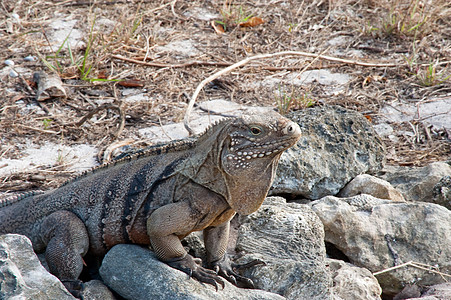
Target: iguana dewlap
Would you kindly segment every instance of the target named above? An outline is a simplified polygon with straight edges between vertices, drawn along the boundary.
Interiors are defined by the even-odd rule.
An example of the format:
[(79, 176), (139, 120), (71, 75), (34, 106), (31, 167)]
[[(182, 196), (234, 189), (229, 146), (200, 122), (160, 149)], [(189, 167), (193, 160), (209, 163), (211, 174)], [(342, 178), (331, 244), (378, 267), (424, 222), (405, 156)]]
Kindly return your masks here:
[(197, 137), (152, 147), (141, 153), (94, 169), (68, 182), (57, 189), (41, 194), (23, 196), (0, 201), (0, 234), (11, 233), (23, 234), (30, 238), (36, 252), (44, 252), (51, 271), (76, 295), (74, 284), (80, 275), (83, 265), (82, 257), (88, 252), (94, 255), (103, 255), (116, 244), (129, 243), (151, 245), (159, 259), (178, 269), (190, 274), (201, 281), (213, 284), (223, 283), (216, 273), (199, 265), (183, 248), (180, 241), (191, 232), (203, 230), (208, 265), (229, 281), (237, 280), (249, 283), (248, 279), (241, 277), (233, 272), (229, 261), (225, 255), (229, 231), (229, 222), (235, 213), (247, 215), (257, 210), (262, 203), (271, 185), (281, 153), (296, 143), (300, 136), (300, 129), (298, 125), (274, 112), (263, 115), (247, 115), (237, 118), (228, 118), (214, 125)]

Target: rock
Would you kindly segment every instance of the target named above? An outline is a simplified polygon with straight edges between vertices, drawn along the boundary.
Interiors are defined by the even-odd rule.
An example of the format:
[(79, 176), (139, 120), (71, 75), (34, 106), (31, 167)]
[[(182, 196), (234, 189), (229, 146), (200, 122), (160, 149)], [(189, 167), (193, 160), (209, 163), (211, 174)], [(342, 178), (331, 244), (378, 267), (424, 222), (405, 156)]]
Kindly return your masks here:
[(377, 280), (370, 271), (364, 268), (357, 267), (349, 263), (339, 260), (327, 258), (326, 261), (329, 266), (332, 275), (333, 283), (332, 291), (333, 295), (345, 299), (374, 300), (381, 299), (382, 290)]
[(177, 300), (188, 299), (279, 299), (285, 299), (279, 295), (259, 290), (253, 290), (237, 288), (226, 281), (224, 290), (220, 289), (217, 293), (213, 286), (208, 284), (203, 284), (194, 279), (190, 279), (187, 274), (168, 266), (168, 265), (159, 261), (153, 252), (137, 245), (131, 245), (121, 244), (113, 247), (107, 254), (104, 259), (100, 269), (100, 274), (106, 285), (126, 299), (138, 300), (143, 299)]
[(36, 300), (53, 299), (75, 299), (65, 288), (61, 282), (57, 278), (46, 271), (39, 261), (36, 255), (33, 251), (30, 240), (24, 236), (14, 234), (0, 235), (0, 299), (32, 299)]
[(421, 296), (421, 289), (418, 285), (414, 284), (413, 285), (409, 284), (405, 286), (402, 291), (393, 297), (393, 300), (398, 300), (407, 299), (416, 298)]
[(49, 141), (42, 145), (31, 143), (16, 146), (20, 149), (24, 149), (21, 152), (21, 157), (16, 159), (12, 159), (4, 157), (0, 158), (0, 165), (3, 166), (0, 170), (0, 177), (10, 176), (17, 173), (26, 172), (36, 169), (36, 166), (57, 166), (62, 164), (67, 165), (66, 171), (82, 172), (89, 169), (97, 165), (96, 158), (97, 150), (95, 146), (87, 144), (84, 144), (69, 146), (61, 144), (56, 144)]
[[(420, 119), (420, 122), (429, 125), (433, 125), (434, 128), (439, 129), (444, 128), (450, 131), (451, 127), (451, 115), (448, 113), (451, 109), (451, 97), (444, 97), (430, 101), (424, 101), (405, 103), (401, 102), (397, 103), (391, 103), (382, 108), (380, 112), (380, 117), (394, 123), (401, 123)], [(446, 112), (444, 113), (437, 113), (439, 112)]]
[(424, 167), (401, 167), (389, 166), (384, 169), (383, 173), (377, 175), (379, 177), (391, 183), (394, 187), (402, 192), (407, 201), (415, 201), (430, 202), (440, 204), (444, 204), (439, 195), (434, 195), (434, 188), (444, 176), (451, 176), (451, 166), (444, 162), (435, 162)]
[(284, 152), (281, 158), (275, 180), (270, 194), (287, 194), (310, 199), (318, 199), (327, 195), (335, 195), (352, 179), (356, 176), (363, 173), (374, 173), (382, 168), (385, 160), (383, 143), (367, 120), (359, 113), (339, 107), (317, 107), (291, 113), (286, 116), (298, 123), (303, 134), (297, 145)]
[[(343, 252), (352, 264), (369, 269), (373, 273), (404, 263), (412, 261), (436, 267), (448, 274), (451, 270), (451, 211), (439, 205), (419, 202), (412, 203), (396, 202), (379, 199), (364, 194), (349, 198), (339, 198), (328, 196), (311, 203), (312, 209), (317, 213), (324, 225), (325, 231), (325, 240)], [(401, 291), (407, 283), (427, 286), (442, 283), (443, 279), (440, 275), (407, 265), (390, 271), (386, 271), (376, 275), (385, 295), (393, 296)]]
[(357, 176), (349, 183), (342, 189), (338, 195), (341, 197), (350, 197), (355, 196), (361, 194), (368, 194), (374, 197), (382, 199), (386, 199), (396, 201), (405, 201), (401, 193), (393, 187), (390, 183), (386, 181), (367, 174), (363, 174)]
[(447, 300), (451, 299), (451, 282), (435, 285), (430, 287), (424, 292), (420, 295), (421, 290), (417, 285), (410, 286), (405, 287), (409, 288), (406, 293), (401, 293), (395, 296), (394, 300), (406, 299), (413, 300)]
[(451, 299), (451, 282), (447, 282), (447, 283), (440, 284), (429, 287), (429, 289), (424, 293), (420, 299), (425, 300), (426, 300), (426, 298), (432, 297), (431, 300), (434, 299), (440, 300), (447, 299)]
[(256, 259), (264, 261), (267, 265), (258, 265), (244, 270), (243, 275), (252, 279), (256, 287), (268, 291), (280, 294), (289, 299), (329, 299), (331, 295), (330, 289), (332, 282), (330, 274), (326, 268), (325, 255), (324, 234), (323, 227), (319, 219), (309, 206), (295, 203), (286, 203), (285, 199), (278, 197), (268, 197), (258, 211), (242, 219), (236, 246), (237, 251), (246, 253), (237, 263), (246, 263)]
[(202, 231), (195, 231), (197, 232), (193, 232), (187, 236), (182, 240), (182, 244), (185, 248), (186, 251), (191, 255), (195, 257), (200, 258), (204, 261), (206, 260), (206, 252), (203, 241), (203, 235)]
[(442, 206), (446, 207), (451, 210), (451, 176), (445, 176), (434, 186), (433, 191), (433, 202)]
[(85, 283), (84, 285), (84, 289), (82, 293), (83, 300), (113, 300), (117, 299), (113, 294), (103, 282), (99, 280), (92, 280), (90, 281)]

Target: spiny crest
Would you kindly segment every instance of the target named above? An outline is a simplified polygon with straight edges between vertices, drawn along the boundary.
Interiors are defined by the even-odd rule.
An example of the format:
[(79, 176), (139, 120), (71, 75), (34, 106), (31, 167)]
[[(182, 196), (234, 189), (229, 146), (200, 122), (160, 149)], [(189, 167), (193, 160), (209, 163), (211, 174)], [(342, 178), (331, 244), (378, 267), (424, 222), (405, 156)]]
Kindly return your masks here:
[(14, 195), (8, 195), (4, 197), (0, 198), (0, 208), (3, 207), (7, 206), (20, 201), (26, 198), (44, 193), (44, 191), (37, 190), (35, 191), (31, 191), (13, 194)]
[(229, 117), (224, 117), (223, 119), (217, 120), (208, 126), (207, 127), (204, 131), (200, 133), (195, 136), (196, 140), (199, 141), (203, 140), (208, 137), (209, 137), (214, 134), (215, 134), (218, 128), (222, 128), (223, 126), (220, 125), (226, 125), (224, 124), (228, 123), (237, 118)]
[(81, 174), (69, 179), (60, 186), (61, 187), (71, 183), (104, 169), (115, 166), (119, 164), (126, 163), (144, 157), (185, 150), (196, 147), (198, 141), (210, 136), (214, 133), (216, 128), (221, 124), (229, 122), (234, 118), (225, 118), (215, 122), (207, 127), (202, 133), (194, 136), (183, 139), (170, 141), (170, 142), (154, 145), (140, 150), (127, 152), (118, 158), (87, 170), (81, 173)]

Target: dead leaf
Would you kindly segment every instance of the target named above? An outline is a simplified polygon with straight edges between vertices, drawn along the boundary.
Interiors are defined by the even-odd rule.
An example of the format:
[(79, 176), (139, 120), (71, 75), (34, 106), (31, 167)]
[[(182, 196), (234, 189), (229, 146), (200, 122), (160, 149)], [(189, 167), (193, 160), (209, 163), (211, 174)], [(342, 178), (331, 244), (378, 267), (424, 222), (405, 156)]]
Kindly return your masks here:
[(373, 121), (371, 116), (366, 114), (364, 116), (368, 121), (372, 123)]
[(384, 81), (385, 82), (387, 80), (386, 77), (378, 75), (371, 75), (367, 77), (366, 77), (363, 82), (362, 85), (364, 87), (370, 83), (373, 82), (380, 82)]
[(100, 71), (97, 77), (99, 79), (108, 79), (108, 77), (105, 72), (106, 71)]
[(126, 87), (144, 87), (144, 83), (142, 81), (136, 80), (123, 80), (118, 82), (118, 85)]
[(244, 27), (254, 27), (256, 26), (264, 23), (264, 20), (262, 18), (256, 17), (252, 17), (245, 22), (243, 22), (239, 23), (239, 26)]
[(225, 34), (225, 31), (224, 26), (216, 21), (212, 20), (214, 21), (211, 21), (211, 25), (214, 29), (216, 32), (216, 33), (220, 35)]

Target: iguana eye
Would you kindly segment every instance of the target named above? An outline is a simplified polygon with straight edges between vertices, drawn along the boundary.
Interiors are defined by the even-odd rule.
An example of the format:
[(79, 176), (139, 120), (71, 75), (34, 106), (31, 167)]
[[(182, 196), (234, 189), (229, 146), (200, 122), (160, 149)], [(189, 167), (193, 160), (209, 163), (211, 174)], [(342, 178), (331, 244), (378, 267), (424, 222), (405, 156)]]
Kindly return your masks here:
[(256, 126), (253, 126), (250, 128), (250, 132), (254, 135), (260, 135), (262, 133), (262, 129), (260, 127)]

